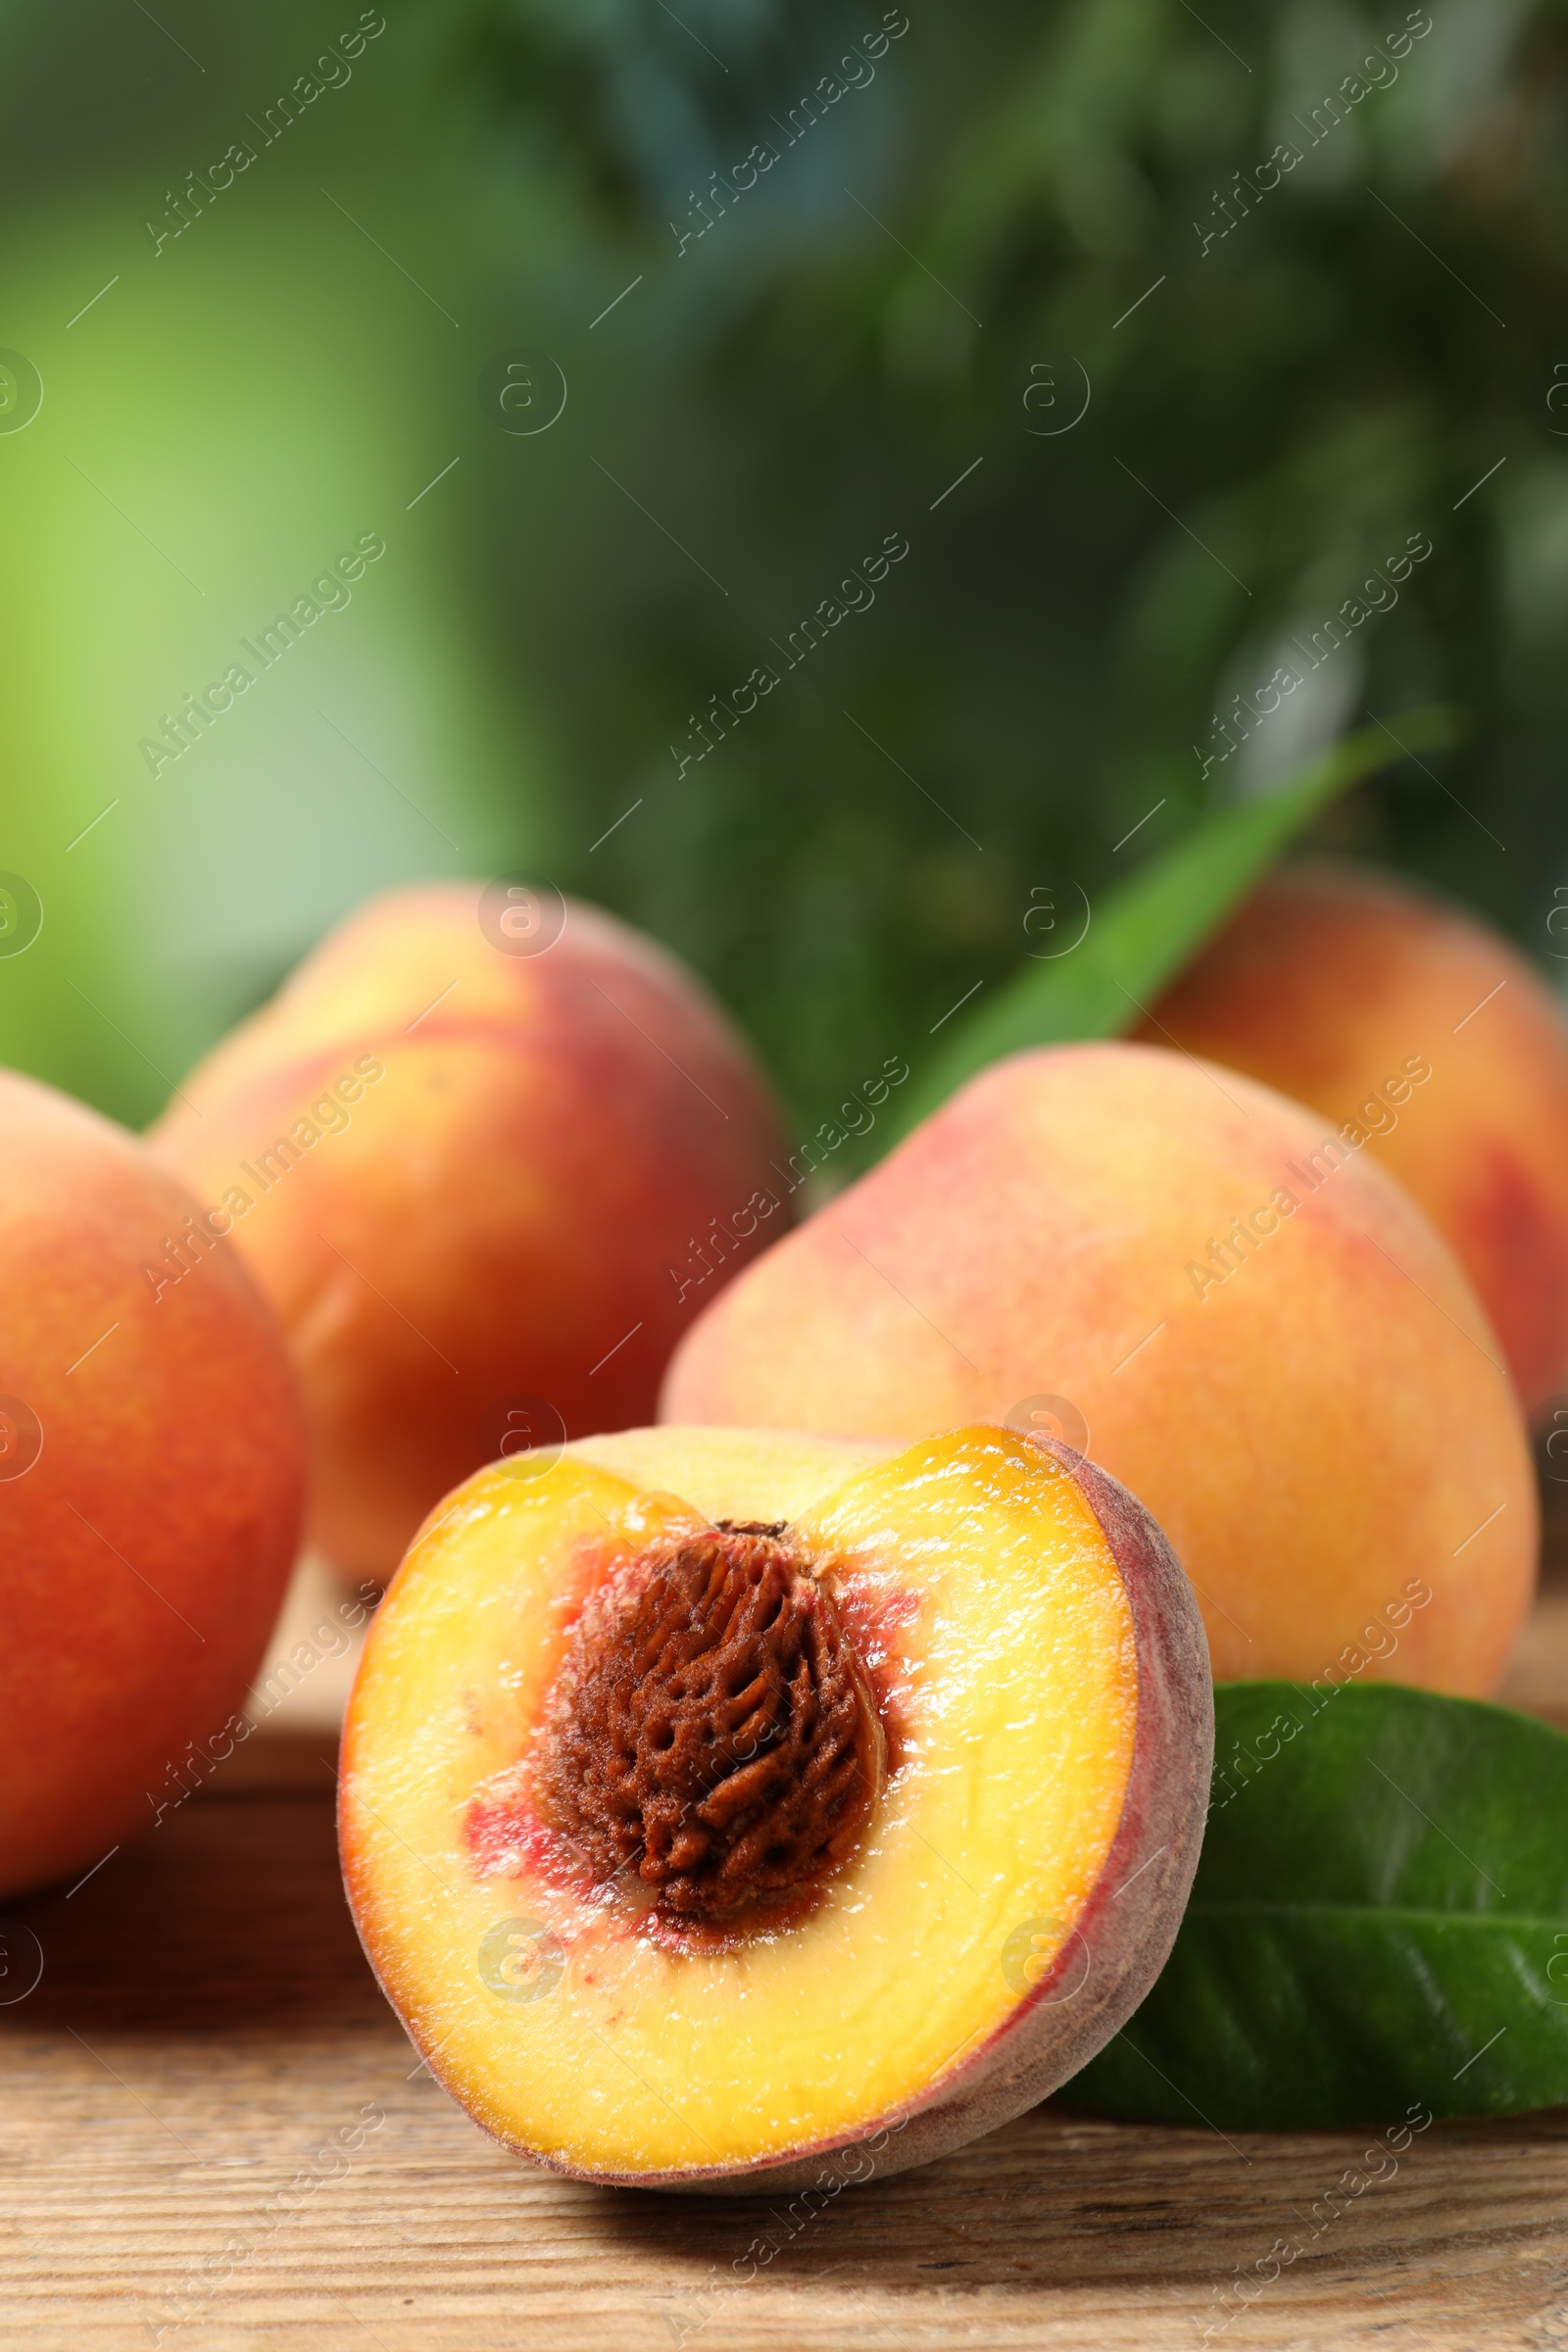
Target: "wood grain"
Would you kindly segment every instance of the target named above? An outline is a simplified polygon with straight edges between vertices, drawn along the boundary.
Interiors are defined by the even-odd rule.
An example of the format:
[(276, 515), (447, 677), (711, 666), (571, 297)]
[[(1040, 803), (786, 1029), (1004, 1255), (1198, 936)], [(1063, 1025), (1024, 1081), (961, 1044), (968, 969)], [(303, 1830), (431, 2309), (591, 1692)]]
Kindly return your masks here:
[[(361, 1957), (338, 1885), (331, 1820), (332, 1724), (346, 1666), (326, 1660), (198, 1795), (75, 1889), (12, 1907), (11, 1946), (35, 1934), (45, 1964), (35, 1991), (0, 2009), (0, 2344), (37, 2352), (139, 2352), (159, 2342), (192, 2352), (380, 2346), (398, 2352), (642, 2352), (643, 2346), (796, 2352), (935, 2346), (1165, 2347), (1568, 2347), (1568, 2112), (1484, 2125), (1433, 2126), (1338, 2220), (1322, 2201), (1367, 2143), (1367, 2134), (1224, 2135), (1103, 2124), (1051, 2103), (951, 2159), (843, 2195), (809, 2217), (780, 2201), (682, 2199), (589, 2189), (524, 2167), (491, 2146), (418, 2066)], [(1568, 1724), (1568, 1584), (1553, 1578), (1514, 1666), (1509, 1695)], [(1291, 2248), (1278, 2277), (1245, 2309), (1225, 2295), (1237, 2269), (1249, 2273)], [(318, 1616), (331, 1589), (307, 1588), (294, 1621)]]

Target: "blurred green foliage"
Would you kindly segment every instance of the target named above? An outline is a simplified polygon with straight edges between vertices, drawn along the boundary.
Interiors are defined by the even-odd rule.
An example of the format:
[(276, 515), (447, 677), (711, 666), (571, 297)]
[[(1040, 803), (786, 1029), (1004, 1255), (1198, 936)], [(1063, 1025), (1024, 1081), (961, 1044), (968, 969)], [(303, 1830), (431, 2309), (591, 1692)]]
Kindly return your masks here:
[[(1397, 766), (1321, 820), (1325, 836), (1429, 874), (1547, 956), (1552, 890), (1568, 881), (1568, 807), (1559, 782), (1568, 688), (1568, 228), (1562, 12), (1504, 0), (1352, 8), (1332, 0), (1099, 0), (899, 10), (798, 0), (390, 0), (379, 48), (255, 176), (201, 227), (213, 277), (173, 339), (143, 350), (135, 446), (186, 450), (194, 417), (224, 419), (240, 329), (213, 306), (220, 283), (253, 305), (249, 424), (231, 451), (211, 532), (235, 558), (226, 631), (252, 627), (352, 529), (390, 515), (386, 609), (333, 616), (311, 649), (313, 705), (379, 730), (368, 748), (442, 836), (348, 790), (325, 751), (277, 818), (191, 848), (224, 807), (256, 811), (266, 761), (299, 760), (304, 733), (225, 769), (214, 737), (211, 795), (163, 819), (129, 766), (98, 783), (165, 694), (126, 691), (112, 730), (61, 753), (61, 691), (39, 700), (12, 637), (11, 706), (36, 773), (88, 816), (123, 783), (180, 857), (142, 857), (142, 925), (176, 943), (127, 1026), (153, 1059), (187, 1054), (270, 979), (329, 913), (397, 874), (530, 865), (646, 924), (696, 961), (751, 1030), (807, 1125), (891, 1052), (934, 1065), (950, 1006), (1009, 977), (1051, 894), (1098, 896), (1217, 806), (1259, 791), (1344, 730), (1436, 700), (1472, 713), (1467, 747)], [(86, 230), (207, 154), (323, 32), (321, 12), (159, 11), (205, 74), (93, 0), (88, 99), (69, 67), (85, 37), (36, 7), (12, 22), (8, 108), (25, 271), (54, 279), (61, 319), (98, 283)], [(1262, 685), (1411, 533), (1434, 552), (1237, 754), (1204, 769), (1216, 713)], [(475, 388), (498, 351), (547, 350), (570, 386), (560, 421), (535, 436), (498, 431)], [(6, 1049), (138, 1110), (159, 1095), (138, 1064), (23, 1025)], [(183, 912), (228, 857), (280, 906), (228, 963)], [(132, 590), (80, 621), (58, 597), (45, 617), (82, 677)], [(780, 680), (704, 758), (696, 722), (764, 665)], [(357, 696), (340, 705), (326, 631), (361, 628)], [(839, 587), (893, 533), (909, 553), (863, 592)], [(859, 602), (788, 667), (806, 614)], [(324, 211), (322, 182), (375, 233), (376, 251)], [(29, 546), (63, 527), (40, 481)], [(459, 468), (405, 518), (405, 502), (454, 455)], [(213, 674), (206, 638), (175, 684)]]
[[(485, 668), (478, 618), (464, 613), (469, 564), (461, 505), (416, 494), (453, 456), (458, 386), (471, 415), (474, 372), (450, 318), (413, 280), (439, 285), (453, 317), (498, 272), (452, 157), (458, 131), (432, 124), (427, 52), (389, 25), (327, 84), (309, 72), (324, 48), (321, 10), (282, 0), (259, 24), (242, 8), (138, 10), (88, 0), (78, 12), (12, 9), (0, 24), (0, 189), (9, 230), (0, 274), (0, 344), (22, 351), (43, 377), (43, 406), (23, 430), (0, 429), (0, 866), (24, 874), (44, 902), (42, 934), (24, 954), (0, 958), (0, 1059), (43, 1075), (134, 1121), (152, 1114), (184, 1069), (348, 905), (412, 873), (496, 866), (540, 820), (524, 720)], [(265, 673), (243, 649), (368, 530), (389, 551)], [(139, 746), (238, 660), (250, 660), (254, 682), (177, 760), (151, 762)], [(308, 74), (319, 93), (290, 117), (276, 103)], [(223, 185), (222, 158), (238, 141), (253, 160)], [(359, 9), (346, 4), (326, 24), (353, 29)]]
[[(1214, 809), (1091, 906), (1086, 897), (1012, 977), (948, 1027), (936, 1060), (882, 1122), (875, 1149), (886, 1151), (985, 1067), (1010, 1054), (1038, 1046), (1121, 1036), (1137, 1029), (1142, 1015), (1310, 820), (1355, 782), (1376, 773), (1401, 757), (1383, 729), (1373, 725), (1339, 740), (1266, 794)], [(1452, 742), (1453, 713), (1435, 709), (1401, 712), (1401, 742), (1411, 757)]]
[[(1013, 968), (1034, 885), (1102, 888), (1124, 858), (1152, 852), (1210, 796), (1252, 788), (1361, 713), (1450, 696), (1476, 714), (1473, 750), (1369, 788), (1339, 826), (1358, 846), (1427, 870), (1544, 949), (1551, 881), (1568, 870), (1568, 807), (1560, 790), (1568, 578), (1568, 392), (1547, 406), (1564, 320), (1563, 24), (1557, 11), (1487, 4), (1357, 11), (1309, 0), (1283, 7), (1115, 0), (910, 13), (908, 33), (792, 148), (778, 126), (880, 13), (864, 9), (687, 7), (680, 22), (639, 0), (506, 0), (484, 12), (475, 64), (505, 106), (529, 186), (571, 189), (573, 234), (604, 246), (607, 289), (643, 270), (646, 282), (604, 324), (621, 396), (614, 465), (727, 585), (727, 597), (606, 500), (618, 557), (586, 532), (566, 578), (529, 608), (522, 545), (504, 602), (549, 635), (545, 713), (605, 824), (640, 793), (646, 805), (595, 857), (617, 900), (689, 947), (752, 1021), (805, 1102), (893, 1046), (914, 1054), (954, 1000)], [(845, 621), (733, 740), (678, 779), (667, 746), (892, 525), (912, 543), (873, 612)], [(1333, 655), (1255, 750), (1201, 779), (1213, 711), (1257, 683), (1414, 530), (1436, 550), (1394, 610)], [(760, 136), (779, 162), (721, 218), (721, 184)], [(1362, 99), (1325, 108), (1383, 36), (1405, 27)], [(1301, 156), (1271, 193), (1235, 192), (1283, 141)], [(715, 224), (676, 255), (705, 192)], [(1112, 847), (1159, 800), (1166, 805), (1122, 854)]]

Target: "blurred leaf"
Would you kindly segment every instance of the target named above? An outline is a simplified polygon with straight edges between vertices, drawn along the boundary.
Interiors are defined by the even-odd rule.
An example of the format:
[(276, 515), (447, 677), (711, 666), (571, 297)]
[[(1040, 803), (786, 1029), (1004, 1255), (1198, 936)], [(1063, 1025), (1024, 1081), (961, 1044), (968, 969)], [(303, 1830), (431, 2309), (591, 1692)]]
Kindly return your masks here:
[(1216, 1770), (1206, 1835), (1191, 1900), (1169, 1960), (1142, 2008), (1063, 2094), (1095, 2112), (1232, 2131), (1312, 2129), (1394, 2122), (1419, 2103), (1436, 2117), (1522, 2113), (1568, 2101), (1568, 1850), (1560, 1829), (1568, 1809), (1568, 1738), (1502, 1707), (1385, 1684), (1322, 1689), (1262, 1681), (1216, 1688)]
[[(889, 1146), (991, 1061), (1026, 1047), (1117, 1035), (1134, 1023), (1307, 820), (1346, 787), (1405, 756), (1389, 731), (1370, 727), (1315, 759), (1274, 794), (1215, 812), (1088, 911), (1088, 927), (1077, 947), (1028, 966), (956, 1028), (933, 1070), (906, 1103), (886, 1139)], [(1402, 713), (1396, 732), (1414, 750), (1451, 743), (1456, 731), (1454, 714), (1441, 708)]]

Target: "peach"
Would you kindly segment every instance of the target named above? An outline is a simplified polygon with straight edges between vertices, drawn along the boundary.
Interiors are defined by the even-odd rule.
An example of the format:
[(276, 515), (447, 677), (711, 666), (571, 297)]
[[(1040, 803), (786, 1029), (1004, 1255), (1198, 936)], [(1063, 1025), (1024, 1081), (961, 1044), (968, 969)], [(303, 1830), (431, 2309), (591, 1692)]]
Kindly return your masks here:
[(782, 1149), (775, 1116), (751, 1057), (692, 975), (657, 946), (594, 908), (525, 888), (453, 883), (394, 891), (352, 915), (304, 962), (274, 1000), (219, 1047), (184, 1084), (151, 1133), (153, 1150), (209, 1206), (209, 1229), (227, 1232), (285, 1328), (306, 1399), (313, 1441), (311, 1530), (314, 1543), (346, 1572), (387, 1578), (431, 1504), (483, 1460), (523, 1446), (651, 1419), (662, 1365), (719, 1264), (749, 1257), (789, 1215), (768, 1162)]
[(297, 1545), (305, 1478), (300, 1409), (280, 1335), (231, 1250), (219, 1250), (175, 1294), (160, 1297), (147, 1265), (187, 1229), (195, 1204), (125, 1132), (43, 1085), (0, 1072), (0, 1272), (5, 1298), (0, 1369), (0, 1896), (90, 1869), (184, 1789), (177, 1774), (193, 1742), (209, 1746), (239, 1703), (276, 1617)]
[(1383, 1165), (1401, 1182), (1455, 1250), (1493, 1323), (1528, 1412), (1568, 1378), (1568, 1022), (1536, 971), (1497, 933), (1399, 877), (1331, 861), (1303, 860), (1273, 875), (1244, 905), (1140, 1026), (1139, 1037), (1225, 1063), (1309, 1105), (1335, 1126), (1367, 1133)]
[(1200, 1619), (1169, 1547), (1138, 1502), (1068, 1448), (987, 1428), (949, 1433), (902, 1452), (747, 1432), (664, 1429), (602, 1438), (484, 1469), (455, 1494), (418, 1536), (375, 1620), (349, 1706), (339, 1816), (346, 1880), (366, 1948), (417, 2048), (477, 2122), (515, 2151), (585, 2180), (665, 2189), (836, 2188), (933, 2157), (1017, 2114), (1079, 2069), (1130, 2014), (1169, 1951), (1192, 1879), (1207, 1801), (1213, 1708)]
[(665, 1419), (907, 1438), (972, 1420), (1056, 1428), (1141, 1497), (1169, 1536), (1199, 1593), (1217, 1677), (1316, 1677), (1366, 1673), (1471, 1694), (1493, 1690), (1530, 1598), (1537, 1549), (1537, 1498), (1521, 1417), (1491, 1328), (1451, 1253), (1400, 1188), (1305, 1110), (1245, 1078), (1167, 1052), (1119, 1042), (1027, 1052), (986, 1069), (873, 1170), (734, 1281), (681, 1343), (665, 1385)]

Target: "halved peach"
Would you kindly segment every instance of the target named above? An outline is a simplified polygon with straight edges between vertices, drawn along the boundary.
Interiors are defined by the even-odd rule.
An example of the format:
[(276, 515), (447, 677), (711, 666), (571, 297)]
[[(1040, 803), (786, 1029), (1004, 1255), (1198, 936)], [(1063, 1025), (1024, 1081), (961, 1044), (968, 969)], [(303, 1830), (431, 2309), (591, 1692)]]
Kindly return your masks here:
[(906, 1450), (768, 1433), (667, 1427), (592, 1440), (478, 1472), (425, 1523), (377, 1616), (349, 1705), (339, 1821), (349, 1895), (370, 1959), (417, 2048), (476, 2121), (514, 2150), (576, 2177), (620, 2184), (719, 2191), (862, 2179), (924, 2161), (1011, 2118), (1073, 2075), (1133, 2011), (1170, 1948), (1196, 1864), (1208, 1787), (1213, 1708), (1202, 1621), (1169, 1544), (1134, 1497), (1069, 1448), (984, 1427), (930, 1438)]

